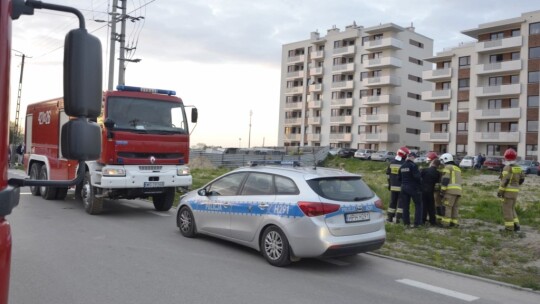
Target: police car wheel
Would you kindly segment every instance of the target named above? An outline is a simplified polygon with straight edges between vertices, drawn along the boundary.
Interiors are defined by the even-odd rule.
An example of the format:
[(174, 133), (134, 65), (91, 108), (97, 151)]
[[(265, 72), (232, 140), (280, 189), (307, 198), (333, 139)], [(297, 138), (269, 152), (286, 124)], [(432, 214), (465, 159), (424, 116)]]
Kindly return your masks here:
[(262, 235), (261, 240), (261, 252), (264, 257), (271, 265), (280, 267), (285, 266), (291, 263), (290, 254), (290, 250), (288, 241), (284, 233), (278, 227), (274, 226), (270, 226), (265, 229)]
[(184, 206), (178, 211), (177, 216), (177, 227), (178, 225), (180, 231), (183, 236), (190, 238), (194, 237), (196, 233), (195, 224), (193, 215), (190, 209), (189, 208)]
[[(37, 163), (33, 163), (31, 166), (30, 173), (30, 179), (33, 180), (37, 180), (39, 177), (39, 173), (41, 168), (41, 164)], [(30, 186), (30, 190), (33, 196), (38, 196), (40, 195), (40, 187), (38, 186)]]

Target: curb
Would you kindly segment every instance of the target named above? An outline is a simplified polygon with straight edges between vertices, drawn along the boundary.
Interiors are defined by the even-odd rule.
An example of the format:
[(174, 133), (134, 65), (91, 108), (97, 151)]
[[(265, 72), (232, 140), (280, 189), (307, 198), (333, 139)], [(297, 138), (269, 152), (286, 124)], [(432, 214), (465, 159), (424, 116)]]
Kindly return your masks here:
[(366, 254), (385, 259), (393, 260), (394, 261), (416, 266), (425, 268), (436, 271), (443, 272), (480, 281), (514, 289), (518, 290), (532, 293), (540, 296), (540, 291), (534, 290), (529, 288), (525, 288), (520, 286), (491, 279), (472, 275), (467, 274), (450, 270), (444, 269), (429, 265), (419, 263), (398, 258), (387, 256), (380, 254), (372, 252), (366, 252)]

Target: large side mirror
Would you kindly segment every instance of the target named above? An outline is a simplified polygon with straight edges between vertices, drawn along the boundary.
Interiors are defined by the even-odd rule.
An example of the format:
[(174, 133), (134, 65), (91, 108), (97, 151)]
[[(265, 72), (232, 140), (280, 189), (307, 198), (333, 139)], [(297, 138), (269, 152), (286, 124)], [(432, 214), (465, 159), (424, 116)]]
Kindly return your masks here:
[(193, 123), (197, 123), (198, 117), (198, 112), (197, 108), (192, 108), (191, 111), (191, 122)]
[(84, 118), (79, 118), (77, 119), (71, 120), (62, 126), (61, 135), (62, 136), (61, 140), (62, 144), (61, 147), (62, 155), (68, 159), (83, 160), (94, 160), (100, 158), (101, 148), (101, 134), (99, 125), (97, 123), (91, 122)]
[(101, 44), (98, 38), (90, 34), (84, 29), (73, 29), (66, 36), (65, 42), (64, 63), (64, 105), (66, 114), (70, 116), (80, 117), (97, 118), (100, 114), (101, 110), (102, 92), (102, 53)]

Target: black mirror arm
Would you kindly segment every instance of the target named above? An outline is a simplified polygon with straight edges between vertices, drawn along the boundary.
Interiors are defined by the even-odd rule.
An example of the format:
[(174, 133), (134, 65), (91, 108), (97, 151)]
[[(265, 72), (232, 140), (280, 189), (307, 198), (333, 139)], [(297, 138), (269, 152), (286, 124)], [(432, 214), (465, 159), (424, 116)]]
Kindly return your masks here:
[(17, 20), (20, 15), (33, 15), (33, 9), (47, 9), (57, 11), (67, 12), (75, 14), (79, 20), (79, 24), (81, 29), (85, 29), (85, 22), (84, 17), (80, 11), (74, 8), (66, 6), (47, 3), (35, 0), (26, 0), (26, 2), (23, 0), (14, 0), (14, 9), (12, 13), (12, 18)]
[(86, 169), (85, 166), (85, 161), (79, 161), (79, 164), (76, 178), (72, 180), (59, 181), (53, 180), (40, 180), (22, 179), (12, 178), (8, 180), (8, 185), (15, 187), (35, 186), (39, 186), (66, 187), (72, 186), (77, 184), (81, 182), (84, 178)]

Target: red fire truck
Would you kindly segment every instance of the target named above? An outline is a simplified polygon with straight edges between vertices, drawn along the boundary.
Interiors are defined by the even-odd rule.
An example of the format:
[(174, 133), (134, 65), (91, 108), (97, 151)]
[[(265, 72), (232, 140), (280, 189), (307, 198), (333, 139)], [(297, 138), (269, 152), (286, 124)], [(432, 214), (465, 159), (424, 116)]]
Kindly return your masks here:
[[(102, 150), (99, 160), (86, 161), (84, 181), (75, 187), (75, 195), (82, 199), (86, 211), (90, 214), (97, 214), (102, 211), (104, 199), (122, 199), (151, 198), (157, 211), (168, 211), (173, 204), (176, 190), (189, 188), (193, 182), (187, 164), (189, 160), (189, 130), (184, 105), (181, 99), (175, 96), (175, 91), (125, 86), (118, 86), (116, 91), (105, 92), (102, 100), (103, 114), (97, 120), (101, 128)], [(25, 168), (30, 179), (47, 180), (58, 180), (73, 179), (76, 174), (77, 161), (64, 159), (60, 148), (62, 139), (60, 133), (62, 126), (71, 119), (64, 111), (63, 98), (58, 98), (29, 105), (26, 114), (25, 138), (26, 150), (24, 161)], [(40, 187), (34, 186), (30, 189), (33, 195), (40, 195), (45, 199), (65, 199), (68, 187)], [(197, 108), (192, 108), (191, 121), (197, 122)]]

